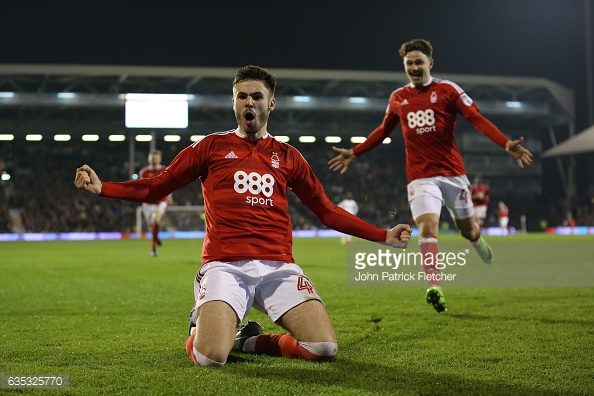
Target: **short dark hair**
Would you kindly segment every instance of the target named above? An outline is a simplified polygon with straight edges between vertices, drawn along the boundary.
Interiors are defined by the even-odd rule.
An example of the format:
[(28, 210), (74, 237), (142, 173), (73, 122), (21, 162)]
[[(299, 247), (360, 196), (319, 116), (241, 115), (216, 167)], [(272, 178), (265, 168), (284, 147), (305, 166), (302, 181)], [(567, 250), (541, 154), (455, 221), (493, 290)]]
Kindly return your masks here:
[(399, 51), (399, 55), (404, 58), (409, 52), (417, 50), (421, 52), (426, 55), (430, 59), (432, 59), (432, 54), (433, 50), (432, 46), (429, 41), (422, 39), (413, 39), (413, 40), (403, 43)]
[(259, 81), (263, 82), (266, 87), (269, 91), (272, 97), (274, 95), (276, 87), (276, 77), (270, 73), (265, 69), (261, 67), (252, 65), (248, 65), (238, 70), (235, 76), (233, 83), (233, 87), (236, 87), (237, 84), (244, 81)]

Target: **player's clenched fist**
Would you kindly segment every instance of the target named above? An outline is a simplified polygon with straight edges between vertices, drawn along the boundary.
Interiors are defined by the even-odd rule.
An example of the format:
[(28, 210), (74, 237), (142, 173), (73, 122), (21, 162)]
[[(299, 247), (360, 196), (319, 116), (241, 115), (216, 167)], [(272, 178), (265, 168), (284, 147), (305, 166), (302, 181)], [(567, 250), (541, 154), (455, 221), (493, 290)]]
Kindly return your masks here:
[(398, 248), (407, 248), (409, 242), (412, 234), (412, 229), (409, 225), (405, 224), (399, 224), (387, 232), (386, 240), (386, 244)]
[(82, 191), (88, 194), (95, 195), (99, 195), (102, 189), (102, 185), (100, 180), (95, 172), (92, 168), (87, 165), (83, 165), (82, 167), (77, 168), (74, 183), (77, 188)]

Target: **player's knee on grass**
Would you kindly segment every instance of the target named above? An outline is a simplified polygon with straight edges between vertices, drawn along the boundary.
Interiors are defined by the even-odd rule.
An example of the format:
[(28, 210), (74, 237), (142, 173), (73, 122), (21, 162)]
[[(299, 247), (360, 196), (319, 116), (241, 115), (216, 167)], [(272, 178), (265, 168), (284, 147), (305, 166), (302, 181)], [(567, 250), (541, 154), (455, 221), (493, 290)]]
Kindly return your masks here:
[(227, 355), (222, 359), (218, 358), (212, 359), (203, 355), (196, 349), (194, 345), (194, 341), (196, 333), (195, 328), (192, 334), (188, 338), (186, 344), (186, 351), (189, 356), (193, 362), (197, 365), (202, 366), (212, 366), (210, 365), (218, 366), (222, 366), (226, 363)]
[(200, 366), (223, 366), (226, 362), (226, 360), (222, 362), (220, 362), (210, 359), (205, 356), (201, 354), (194, 348), (193, 349), (193, 353), (194, 357), (191, 356), (191, 357), (195, 364), (199, 365)]
[[(302, 349), (306, 350), (311, 358), (309, 360), (323, 361), (328, 360), (333, 360), (336, 355), (337, 351), (337, 343), (333, 342), (298, 342), (298, 343)], [(303, 357), (307, 359), (309, 357)]]

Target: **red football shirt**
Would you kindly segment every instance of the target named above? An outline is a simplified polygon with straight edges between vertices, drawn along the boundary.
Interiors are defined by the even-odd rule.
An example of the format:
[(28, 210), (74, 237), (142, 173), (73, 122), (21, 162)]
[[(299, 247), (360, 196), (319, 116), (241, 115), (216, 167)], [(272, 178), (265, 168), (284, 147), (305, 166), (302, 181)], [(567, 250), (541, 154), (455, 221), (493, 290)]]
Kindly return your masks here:
[(181, 151), (166, 169), (157, 177), (117, 183), (103, 182), (101, 196), (136, 201), (159, 199), (198, 179), (202, 182), (207, 230), (202, 252), (203, 263), (216, 260), (225, 261), (235, 261), (253, 259), (293, 262), (292, 251), (292, 227), (288, 211), (287, 193), (289, 189), (327, 226), (344, 233), (379, 242), (386, 242), (386, 231), (368, 224), (332, 203), (325, 194), (323, 187), (302, 155), (293, 146), (278, 141), (267, 134), (255, 143), (235, 130), (211, 134)]
[[(144, 179), (154, 177), (159, 175), (167, 168), (163, 165), (159, 165), (157, 169), (153, 169), (149, 166), (147, 166), (141, 169), (139, 173), (139, 178)], [(165, 197), (155, 202), (146, 202), (149, 203), (153, 204), (155, 203), (159, 203), (167, 200), (167, 197)]]
[(490, 190), (489, 186), (485, 184), (473, 184), (471, 187), (471, 194), (472, 198), (473, 206), (482, 206), (487, 205), (489, 200)]
[(451, 81), (432, 78), (425, 86), (418, 88), (411, 83), (398, 89), (391, 94), (388, 107), (382, 124), (369, 135), (366, 141), (354, 147), (354, 154), (359, 156), (377, 146), (394, 131), (397, 125), (401, 122), (406, 151), (406, 168), (408, 181), (436, 176), (457, 176), (466, 174), (462, 158), (458, 150), (454, 136), (457, 114), (460, 114), (474, 125), (476, 129), (504, 148), (509, 139), (494, 125), (479, 113), (479, 108), (461, 88)]

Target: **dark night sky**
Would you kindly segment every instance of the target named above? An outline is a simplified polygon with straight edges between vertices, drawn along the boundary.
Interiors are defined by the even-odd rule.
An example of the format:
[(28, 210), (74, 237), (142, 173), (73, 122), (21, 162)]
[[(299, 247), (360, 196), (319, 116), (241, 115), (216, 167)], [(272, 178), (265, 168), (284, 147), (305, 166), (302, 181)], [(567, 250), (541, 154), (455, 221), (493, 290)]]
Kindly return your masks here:
[[(418, 37), (429, 39), (434, 46), (435, 65), (433, 75), (446, 73), (544, 77), (575, 90), (577, 102), (577, 132), (587, 127), (585, 0), (435, 0), (413, 1), (367, 0), (362, 2), (336, 1), (230, 1), (120, 0), (46, 1), (0, 0), (0, 63), (93, 64), (238, 67), (248, 64), (257, 64), (271, 69), (286, 68), (400, 71), (402, 66), (397, 50), (402, 42)], [(588, 0), (592, 11), (594, 1)]]

